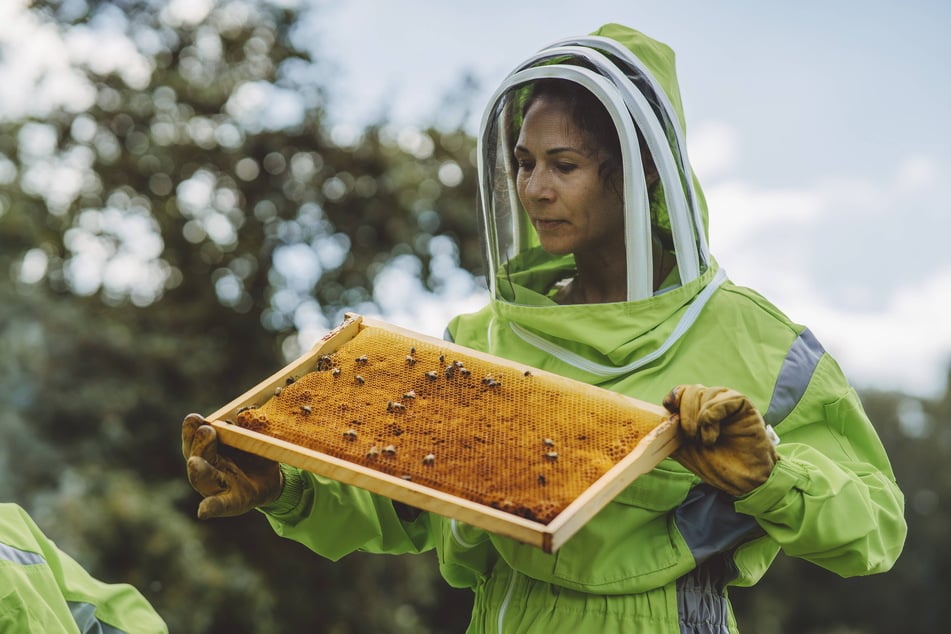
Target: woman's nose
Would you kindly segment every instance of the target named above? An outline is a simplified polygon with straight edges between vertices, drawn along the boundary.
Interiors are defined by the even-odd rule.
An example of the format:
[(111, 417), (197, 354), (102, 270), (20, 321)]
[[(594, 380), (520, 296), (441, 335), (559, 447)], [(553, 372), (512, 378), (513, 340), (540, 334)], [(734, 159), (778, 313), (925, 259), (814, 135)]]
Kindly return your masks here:
[(525, 194), (529, 197), (536, 200), (543, 200), (550, 199), (552, 195), (552, 191), (550, 179), (545, 170), (536, 167), (531, 173), (528, 178), (525, 187)]

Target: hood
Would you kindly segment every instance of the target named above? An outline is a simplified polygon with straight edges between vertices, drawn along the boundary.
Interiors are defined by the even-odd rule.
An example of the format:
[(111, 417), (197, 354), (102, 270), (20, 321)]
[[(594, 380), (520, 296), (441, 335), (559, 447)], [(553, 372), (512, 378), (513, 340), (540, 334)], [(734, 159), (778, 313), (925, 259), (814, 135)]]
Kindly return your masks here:
[[(674, 53), (669, 47), (631, 28), (609, 23), (590, 35), (556, 41), (517, 66), (495, 92), (484, 113), (479, 138), (480, 205), (487, 278), (494, 299), (518, 303), (525, 294), (517, 280), (527, 266), (549, 268), (563, 264), (563, 275), (572, 277), (573, 257), (531, 252), (539, 250), (539, 239), (517, 197), (513, 148), (523, 119), (520, 111), (533, 84), (540, 80), (557, 79), (577, 84), (597, 97), (609, 115), (619, 138), (623, 174), (624, 238), (627, 262), (627, 301), (639, 301), (696, 279), (711, 265), (707, 244), (706, 205), (687, 156), (683, 109), (677, 82)], [(659, 289), (653, 272), (658, 250), (675, 258), (677, 266)], [(645, 178), (643, 152), (657, 168), (658, 180), (649, 186)], [(552, 295), (551, 288), (530, 288), (533, 294)]]
[[(707, 250), (707, 207), (687, 157), (683, 108), (676, 76), (674, 52), (666, 45), (628, 27), (610, 23), (589, 35), (558, 40), (516, 66), (494, 93), (484, 113), (479, 136), (480, 216), (491, 301), (484, 311), (451, 323), (450, 331), (463, 343), (544, 367), (554, 362), (556, 371), (599, 383), (624, 375), (664, 355), (692, 325), (725, 276)], [(598, 98), (609, 115), (620, 142), (627, 290), (627, 301), (598, 304), (563, 305), (554, 301), (556, 284), (575, 275), (574, 254), (547, 254), (517, 195), (513, 139), (518, 138), (526, 92), (540, 79), (564, 80), (578, 84)], [(659, 285), (652, 269), (658, 249), (675, 257), (675, 265)], [(658, 180), (649, 188), (641, 156), (648, 156), (657, 169)]]

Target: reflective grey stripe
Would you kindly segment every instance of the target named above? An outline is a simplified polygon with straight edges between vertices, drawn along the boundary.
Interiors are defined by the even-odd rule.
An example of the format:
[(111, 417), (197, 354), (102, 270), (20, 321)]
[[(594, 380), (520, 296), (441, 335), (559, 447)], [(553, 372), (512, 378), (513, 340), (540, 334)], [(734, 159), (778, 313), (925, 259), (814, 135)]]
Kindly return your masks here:
[[(700, 565), (716, 555), (730, 551), (744, 542), (763, 534), (762, 530), (751, 516), (734, 511), (733, 498), (705, 484), (701, 484), (690, 491), (686, 499), (674, 512), (676, 524), (696, 561)], [(801, 399), (825, 350), (811, 332), (806, 328), (791, 345), (778, 375), (772, 396), (764, 418), (768, 424), (775, 426), (788, 416)]]
[(677, 591), (678, 613), (681, 634), (729, 634), (729, 607), (720, 576), (715, 567), (711, 568), (701, 566), (677, 580)]
[(735, 511), (733, 497), (706, 484), (701, 484), (691, 489), (684, 501), (674, 511), (674, 518), (678, 529), (698, 565), (702, 564), (717, 555), (731, 550), (737, 546), (764, 533), (753, 517)]
[(809, 329), (804, 329), (790, 347), (779, 373), (770, 402), (764, 417), (765, 422), (775, 427), (791, 413), (803, 396), (819, 362), (825, 350)]
[[(732, 567), (732, 551), (742, 543), (765, 533), (752, 517), (735, 511), (733, 497), (702, 483), (690, 491), (686, 499), (674, 512), (676, 524), (697, 563), (697, 568), (677, 581), (678, 608), (682, 634), (723, 634), (728, 632), (728, 603), (722, 588), (737, 574)], [(764, 418), (767, 424), (776, 426), (790, 414), (802, 398), (825, 351), (811, 331), (805, 328), (790, 347), (783, 362)]]
[(46, 563), (44, 558), (39, 554), (21, 550), (6, 544), (0, 543), (0, 560), (4, 560), (23, 565), (33, 565)]
[[(87, 603), (73, 602), (66, 602), (81, 634), (123, 634), (123, 632), (98, 620), (95, 614), (95, 606)], [(46, 565), (46, 560), (42, 555), (13, 547), (6, 544), (0, 543), (0, 561), (7, 561), (21, 565)]]
[(88, 603), (74, 602), (69, 602), (68, 606), (77, 625), (81, 634), (125, 634), (125, 631), (117, 629), (99, 620), (95, 614), (95, 606)]

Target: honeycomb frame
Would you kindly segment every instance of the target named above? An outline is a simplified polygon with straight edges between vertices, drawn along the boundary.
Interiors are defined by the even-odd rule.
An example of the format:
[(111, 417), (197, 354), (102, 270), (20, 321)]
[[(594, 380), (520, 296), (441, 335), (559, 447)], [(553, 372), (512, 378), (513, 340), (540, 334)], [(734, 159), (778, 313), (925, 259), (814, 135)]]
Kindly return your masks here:
[[(309, 352), (208, 416), (223, 444), (304, 469), (377, 494), (554, 552), (617, 494), (677, 448), (677, 430), (662, 407), (355, 314), (348, 314), (342, 324), (322, 338)], [(560, 423), (538, 411), (561, 414)]]

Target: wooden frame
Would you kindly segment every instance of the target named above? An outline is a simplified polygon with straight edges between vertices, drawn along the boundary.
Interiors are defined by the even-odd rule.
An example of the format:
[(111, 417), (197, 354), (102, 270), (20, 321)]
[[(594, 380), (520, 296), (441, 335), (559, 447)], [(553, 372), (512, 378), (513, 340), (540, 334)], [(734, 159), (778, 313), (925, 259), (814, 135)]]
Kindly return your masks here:
[(216, 428), (221, 443), (258, 455), (287, 464), (447, 517), (538, 547), (548, 553), (556, 551), (590, 519), (639, 476), (652, 469), (678, 447), (678, 427), (666, 419), (668, 413), (662, 407), (604, 390), (605, 395), (625, 400), (628, 404), (659, 418), (659, 425), (638, 443), (636, 447), (547, 524), (534, 521), (369, 468), (229, 423), (239, 408), (262, 405), (289, 376), (297, 376), (312, 368), (319, 357), (330, 354), (365, 328), (381, 328), (520, 371), (527, 370), (560, 382), (573, 391), (602, 389), (556, 375), (358, 315), (349, 314), (342, 324), (322, 338), (310, 351), (205, 418)]

